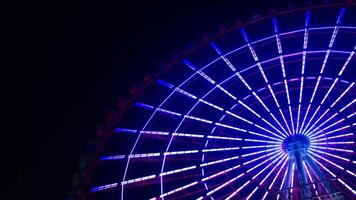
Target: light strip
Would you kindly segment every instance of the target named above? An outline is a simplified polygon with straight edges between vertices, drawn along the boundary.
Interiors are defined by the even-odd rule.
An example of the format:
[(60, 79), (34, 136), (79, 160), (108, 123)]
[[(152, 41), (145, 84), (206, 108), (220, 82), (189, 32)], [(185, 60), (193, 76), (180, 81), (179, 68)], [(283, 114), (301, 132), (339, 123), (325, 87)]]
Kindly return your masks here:
[[(225, 111), (226, 113), (230, 115), (247, 123), (252, 124), (259, 128), (261, 127), (256, 124), (255, 124), (248, 120), (229, 111)], [(221, 111), (225, 110), (219, 106), (215, 105), (200, 98), (197, 100), (203, 103)], [(197, 99), (192, 97), (196, 97), (195, 96), (181, 89), (178, 90), (182, 92), (180, 93), (183, 94), (191, 98), (195, 99)], [(171, 89), (175, 87), (175, 86), (162, 80), (157, 81), (161, 84), (170, 86), (169, 88)], [(239, 100), (240, 104), (242, 104), (245, 106), (243, 107), (247, 107), (250, 109), (249, 107)], [(272, 127), (282, 134), (279, 130), (274, 127), (273, 125), (269, 124)], [(267, 123), (269, 123), (268, 121), (263, 118), (262, 119), (263, 121)], [(269, 131), (267, 132), (274, 134), (273, 132)], [(174, 114), (176, 115), (178, 114), (173, 112), (173, 113), (170, 114)], [(165, 111), (166, 113), (170, 113), (169, 111)], [(210, 119), (206, 122), (210, 123)], [(256, 113), (260, 118), (261, 116)], [(191, 64), (188, 65), (191, 66)], [(186, 62), (188, 62), (187, 60)], [(178, 88), (177, 86), (176, 88)], [(152, 107), (151, 105), (150, 107)], [(190, 118), (189, 116), (188, 118)], [(264, 128), (263, 130), (265, 130)]]
[(282, 69), (282, 73), (284, 81), (285, 88), (286, 94), (289, 110), (291, 125), (292, 129), (292, 133), (295, 134), (294, 123), (292, 111), (291, 107), (291, 103), (289, 93), (288, 84), (286, 80), (286, 75), (284, 61), (283, 56), (282, 47), (279, 35), (278, 23), (277, 18), (274, 18), (273, 21), (274, 28), (276, 39), (279, 56), (280, 60), (280, 64)]
[[(315, 126), (322, 118), (323, 117), (324, 117), (327, 112), (340, 100), (354, 85), (356, 83), (354, 82), (352, 83), (351, 83), (347, 89), (340, 95), (326, 111), (322, 114), (314, 124)], [(309, 129), (308, 129), (306, 133), (307, 137), (309, 134), (310, 136), (314, 135), (315, 130), (316, 130), (320, 129), (322, 125), (319, 125), (319, 126), (312, 130), (310, 130), (313, 126)], [(328, 118), (327, 122), (329, 120)], [(325, 124), (324, 122), (323, 124)]]
[[(269, 83), (267, 78), (265, 74), (261, 64), (254, 49), (250, 43), (250, 41), (246, 31), (243, 29), (241, 29), (241, 32), (249, 48), (251, 53), (253, 56), (257, 66), (258, 66), (259, 70), (263, 77), (265, 82), (266, 83), (273, 98), (279, 111), (286, 126), (288, 130), (288, 132), (287, 132), (283, 129), (287, 134), (291, 134), (291, 132), (288, 124), (282, 111), (281, 110), (280, 106), (273, 90)], [(270, 112), (267, 108), (266, 110), (269, 112)], [(282, 129), (282, 126), (281, 127)]]
[[(251, 92), (252, 90), (252, 93), (255, 97), (266, 110), (268, 112), (272, 115), (274, 114), (270, 113), (270, 109), (266, 106), (257, 94), (252, 89), (245, 80), (240, 74), (240, 73), (236, 71), (236, 69), (229, 60), (225, 57), (221, 51), (217, 46), (216, 44), (212, 42), (211, 45), (215, 50), (221, 57), (230, 68), (238, 77)], [(276, 120), (274, 116), (273, 117), (277, 123), (281, 126), (282, 130), (287, 133), (277, 120)], [(262, 69), (261, 66), (259, 64), (259, 68)], [(262, 74), (263, 70), (261, 72)], [(274, 96), (274, 93), (273, 94)]]
[(306, 165), (305, 161), (303, 161), (303, 164), (308, 176), (310, 183), (312, 183), (314, 190), (316, 196), (318, 196), (318, 192), (314, 183), (313, 182), (311, 175)]
[[(340, 24), (345, 11), (343, 10), (345, 9), (341, 9), (337, 22), (330, 40), (322, 66), (319, 74), (318, 79), (313, 91), (312, 96), (310, 100), (309, 105), (311, 105), (312, 104), (317, 90), (320, 82), (321, 77), (323, 73), (327, 62), (330, 54), (331, 48), (332, 48), (336, 37), (339, 29), (339, 24)], [(308, 109), (303, 120), (301, 128), (302, 129), (309, 110)]]
[[(251, 180), (248, 181), (238, 189), (235, 191), (228, 197), (225, 199), (231, 199), (233, 197), (241, 190), (252, 181), (258, 177), (256, 176), (258, 176), (262, 173), (274, 163), (279, 160), (281, 161), (279, 163), (286, 158), (286, 155), (283, 155), (284, 154), (281, 155), (276, 158), (268, 165), (260, 171), (254, 176), (253, 176)], [(248, 200), (254, 193), (258, 189), (258, 185), (250, 194), (247, 198)], [(283, 158), (281, 157), (283, 156)]]
[(297, 118), (297, 122), (296, 133), (301, 133), (301, 131), (299, 129), (300, 119), (301, 107), (303, 91), (304, 83), (304, 76), (306, 63), (306, 59), (308, 43), (309, 28), (310, 18), (310, 11), (309, 9), (306, 13), (305, 27), (304, 30), (303, 49), (302, 67), (301, 72), (301, 81), (300, 88), (299, 101)]

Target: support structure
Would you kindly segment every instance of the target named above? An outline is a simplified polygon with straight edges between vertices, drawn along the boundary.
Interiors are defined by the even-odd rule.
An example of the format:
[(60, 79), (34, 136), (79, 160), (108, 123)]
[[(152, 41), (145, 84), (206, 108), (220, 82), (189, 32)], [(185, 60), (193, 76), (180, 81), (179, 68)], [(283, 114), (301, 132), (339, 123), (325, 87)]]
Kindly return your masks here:
[[(305, 162), (315, 175), (317, 179), (317, 182), (321, 183), (321, 185), (327, 196), (334, 198), (336, 193), (336, 191), (332, 186), (330, 182), (320, 170), (316, 164), (307, 153), (309, 146), (309, 140), (306, 136), (299, 134), (293, 135), (286, 138), (283, 143), (283, 150), (287, 153), (289, 157), (286, 180), (283, 185), (282, 199), (284, 200), (291, 199), (292, 195), (293, 189), (297, 187), (300, 188), (299, 192), (299, 199), (311, 199), (312, 196), (310, 184), (308, 184), (307, 173), (303, 162)], [(292, 185), (297, 184), (299, 185)]]

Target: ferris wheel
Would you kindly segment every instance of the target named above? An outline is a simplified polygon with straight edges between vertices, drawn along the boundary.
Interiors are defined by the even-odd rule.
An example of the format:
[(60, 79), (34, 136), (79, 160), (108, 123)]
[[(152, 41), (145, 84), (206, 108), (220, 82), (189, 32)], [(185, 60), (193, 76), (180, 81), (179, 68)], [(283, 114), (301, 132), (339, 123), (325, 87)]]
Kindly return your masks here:
[(356, 174), (355, 140), (356, 64), (355, 54), (356, 40), (356, 10), (354, 5), (329, 5), (297, 9), (258, 18), (227, 30), (215, 37), (210, 38), (169, 65), (157, 75), (152, 77), (140, 95), (133, 100), (132, 106), (123, 113), (121, 120), (108, 129), (109, 133), (100, 147), (99, 162), (92, 172), (87, 197), (91, 199), (353, 199), (356, 194)]

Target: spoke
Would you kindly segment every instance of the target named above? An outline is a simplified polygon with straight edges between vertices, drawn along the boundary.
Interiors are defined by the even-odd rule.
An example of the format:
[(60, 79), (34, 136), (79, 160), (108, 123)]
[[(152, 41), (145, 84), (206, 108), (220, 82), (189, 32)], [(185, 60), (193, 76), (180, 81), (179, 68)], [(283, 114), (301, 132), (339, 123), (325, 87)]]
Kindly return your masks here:
[[(262, 199), (263, 200), (265, 199), (269, 192), (269, 190), (271, 190), (275, 182), (279, 176), (279, 175), (289, 159), (286, 159), (283, 164), (278, 171), (270, 185), (268, 189), (268, 191), (266, 191)], [(272, 169), (271, 173), (273, 171)]]
[[(310, 146), (315, 148), (322, 149), (333, 151), (337, 151), (344, 152), (353, 153), (354, 151), (350, 149), (337, 148), (325, 147), (317, 145), (312, 145)], [(355, 164), (354, 160), (353, 163)]]
[[(316, 122), (314, 122), (314, 126), (329, 112), (342, 97), (354, 86), (355, 82), (352, 82), (347, 89), (339, 96), (325, 112), (320, 116)], [(311, 130), (310, 129), (306, 132), (305, 133), (306, 136), (311, 136), (315, 134), (314, 132), (317, 130), (318, 130), (324, 125), (331, 119), (337, 115), (339, 114), (337, 113), (336, 113), (328, 119), (323, 122), (322, 124), (315, 128)], [(313, 127), (312, 125), (311, 129)]]
[[(246, 199), (246, 200), (250, 199), (253, 195), (264, 182), (272, 173), (283, 161), (284, 160), (285, 160), (284, 163), (285, 164), (287, 160), (288, 162), (287, 155), (285, 155), (270, 171), (258, 185), (248, 196)], [(275, 162), (274, 160), (273, 164)], [(271, 162), (270, 166), (272, 164)], [(268, 167), (264, 168), (267, 169), (267, 168)], [(282, 167), (283, 169), (283, 166)]]
[(91, 192), (96, 192), (106, 190), (113, 188), (114, 188), (118, 187), (118, 183), (110, 183), (112, 184), (108, 184), (104, 185), (91, 188)]
[[(252, 132), (242, 128), (240, 128), (217, 122), (212, 121), (207, 119), (197, 117), (189, 115), (186, 115), (168, 110), (160, 108), (156, 108), (153, 106), (138, 102), (134, 104), (137, 106), (148, 110), (156, 110), (163, 113), (174, 116), (182, 117), (185, 119), (189, 119), (201, 122), (208, 124), (213, 124), (216, 126), (218, 126), (231, 129), (236, 131), (248, 133)], [(263, 129), (266, 131), (282, 139), (284, 138), (266, 129)]]
[[(318, 157), (319, 158), (330, 164), (336, 168), (338, 168), (340, 170), (347, 172), (347, 170), (348, 169), (346, 169), (343, 167), (342, 167), (339, 165), (325, 158), (319, 154), (319, 151), (318, 153), (310, 151), (308, 152), (310, 153), (314, 156)], [(352, 171), (351, 173), (352, 175), (356, 177), (356, 176)], [(349, 174), (350, 172), (350, 171), (348, 172)]]
[[(241, 101), (239, 99), (238, 103), (245, 107), (248, 110), (255, 115), (260, 118), (267, 124), (279, 133), (285, 137), (287, 136), (284, 133), (280, 132), (281, 131), (274, 126), (268, 121), (260, 115), (258, 114), (251, 108)], [(266, 129), (256, 124), (255, 125), (255, 126), (263, 130), (264, 130)], [(282, 138), (283, 140), (283, 137)]]
[[(121, 185), (125, 185), (140, 182), (145, 181), (156, 178), (156, 177), (161, 176), (165, 176), (183, 172), (197, 168), (197, 167), (198, 166), (194, 165), (192, 166), (186, 167), (169, 171), (165, 172), (161, 172), (160, 174), (155, 175), (155, 174), (123, 181), (122, 180)], [(239, 165), (237, 166), (231, 167), (230, 169), (226, 170), (220, 172), (210, 176), (202, 179), (201, 181), (204, 182), (225, 173), (238, 168), (241, 166)], [(160, 153), (145, 153), (147, 154), (142, 154), (130, 155), (126, 157), (139, 158), (155, 156), (159, 156), (163, 154)], [(193, 150), (189, 151), (167, 152), (164, 153), (167, 155), (180, 155), (193, 153), (197, 153), (198, 150)], [(113, 187), (108, 187), (110, 186), (117, 187), (117, 183), (113, 184), (96, 187), (91, 190), (96, 191), (98, 191), (108, 189)], [(280, 150), (279, 153), (272, 152), (260, 158), (271, 156), (273, 153), (274, 155), (263, 162), (257, 165), (258, 166), (262, 165), (263, 164), (269, 160), (274, 158), (282, 153)], [(210, 165), (213, 164), (219, 163), (219, 161), (216, 161), (208, 163), (202, 164), (201, 163), (200, 167), (205, 167)], [(204, 152), (208, 152), (221, 151), (226, 150), (226, 148), (222, 149), (205, 149), (208, 150)], [(189, 186), (178, 188), (179, 190), (175, 189), (174, 191), (176, 192), (187, 188), (196, 184), (189, 185)], [(161, 197), (169, 195), (175, 192), (169, 192), (161, 195)], [(256, 159), (251, 162), (247, 163), (243, 163), (245, 165), (249, 164), (258, 160), (259, 159)], [(224, 162), (229, 160), (233, 160), (228, 158), (221, 161)], [(248, 173), (257, 167), (252, 168), (245, 173)], [(229, 147), (227, 150), (231, 150)], [(238, 158), (239, 156), (235, 157)]]
[[(218, 88), (230, 97), (235, 100), (237, 99), (236, 97), (229, 92), (223, 87), (220, 85), (223, 83), (218, 84), (207, 75), (203, 72), (201, 70), (197, 70), (196, 67), (194, 67), (192, 63), (187, 60), (184, 60), (183, 63), (196, 72), (216, 87), (212, 88)], [(260, 118), (266, 123), (280, 134), (285, 136), (283, 133), (270, 123), (264, 118), (251, 108), (245, 104), (240, 100), (238, 100), (239, 104), (240, 104), (246, 108), (259, 118)], [(224, 111), (228, 114), (234, 117), (244, 121), (250, 124), (252, 124), (253, 123), (251, 121), (247, 120), (240, 116), (236, 115), (236, 114), (229, 111)], [(198, 100), (201, 101), (206, 104), (212, 106), (217, 109), (222, 111), (223, 109), (219, 106), (213, 104), (204, 100), (200, 99)], [(223, 56), (222, 56), (224, 60), (229, 63), (229, 66), (231, 66), (231, 69), (236, 70), (234, 66)], [(167, 83), (162, 85), (168, 86), (171, 89), (175, 87), (171, 84)], [(214, 48), (218, 49), (217, 51), (221, 53), (217, 46), (215, 44)], [(253, 124), (255, 127), (260, 128), (261, 126), (256, 125), (258, 124)], [(184, 92), (183, 94), (189, 94), (188, 92)], [(187, 96), (191, 97), (195, 95), (187, 95)], [(243, 82), (248, 85), (245, 81)], [(238, 72), (234, 72), (237, 73), (238, 75)], [(164, 84), (164, 81), (160, 81), (163, 82)]]
[[(241, 29), (241, 32), (248, 46), (253, 57), (264, 80), (267, 85), (272, 96), (279, 111), (288, 130), (288, 132), (287, 132), (283, 129), (287, 134), (291, 135), (291, 132), (289, 126), (281, 109), (279, 103), (271, 86), (265, 74), (261, 64), (253, 47), (250, 42), (250, 40), (248, 36), (246, 31), (243, 29)], [(269, 111), (267, 108), (266, 110), (269, 112)], [(283, 127), (280, 124), (281, 128)], [(277, 119), (276, 122), (278, 121)]]
[(236, 176), (228, 181), (224, 183), (210, 191), (207, 192), (206, 196), (210, 196), (214, 193), (220, 190), (226, 186), (233, 182), (239, 178), (243, 176), (247, 173), (249, 173), (255, 169), (259, 166), (263, 165), (263, 164), (272, 159), (273, 159), (278, 156), (280, 157), (284, 155), (283, 154), (281, 151), (280, 153), (276, 154), (273, 156), (269, 158), (252, 168), (243, 173), (239, 174), (241, 175)]
[[(178, 192), (193, 186), (199, 183), (197, 182), (199, 181), (195, 181), (191, 183), (181, 187), (177, 188), (166, 193), (161, 194), (160, 197), (161, 198), (163, 198), (174, 193)], [(157, 198), (152, 198), (155, 199)]]
[[(250, 86), (240, 74), (232, 64), (222, 53), (215, 43), (211, 43), (211, 45), (215, 50), (221, 57), (224, 61), (236, 75), (243, 83), (247, 88), (248, 90), (252, 92), (253, 95), (264, 108), (272, 117), (275, 121), (280, 127), (283, 131), (284, 132), (283, 134), (286, 138), (286, 135), (284, 135), (289, 133), (286, 131), (270, 110), (260, 98), (257, 94)], [(271, 88), (270, 85), (269, 88)], [(274, 94), (273, 95), (274, 97)]]
[[(122, 128), (116, 128), (114, 133), (120, 133), (139, 134), (158, 135), (163, 136), (167, 136), (171, 135), (181, 137), (203, 138), (213, 139), (228, 140), (237, 141), (241, 141), (245, 138), (232, 137), (218, 136), (207, 135), (203, 134), (195, 134), (179, 132), (170, 133), (172, 132), (162, 131), (150, 130), (142, 131), (134, 129)], [(265, 140), (249, 139), (244, 139), (247, 140), (246, 141), (263, 142), (270, 143), (279, 144), (283, 141), (282, 140), (268, 136), (263, 135), (252, 131), (247, 132), (250, 134), (259, 136), (265, 138), (270, 139), (272, 140)], [(273, 140), (275, 141), (270, 141)]]
[(314, 189), (315, 195), (318, 196), (318, 192), (314, 183), (313, 182), (311, 175), (306, 165), (305, 161), (303, 161), (303, 164), (308, 176), (310, 184), (311, 182)]
[(295, 164), (294, 162), (292, 165), (291, 177), (291, 181), (290, 192), (292, 196), (293, 190), (294, 178)]
[(330, 135), (331, 134), (345, 129), (350, 128), (353, 126), (351, 125), (347, 125), (345, 126), (344, 126), (340, 128), (327, 132), (326, 133), (317, 135), (318, 133), (322, 133), (323, 130), (316, 132), (315, 135), (314, 134), (311, 138), (310, 136), (310, 140), (313, 140), (324, 136), (325, 137), (326, 135)]
[[(307, 118), (310, 106), (313, 102), (315, 96), (322, 76), (326, 65), (331, 51), (332, 46), (333, 47), (339, 28), (340, 23), (341, 25), (342, 20), (345, 10), (345, 8), (342, 8), (340, 12), (330, 40), (326, 54), (324, 58), (324, 60), (315, 86), (311, 98), (309, 102), (308, 108), (304, 116), (304, 118), (301, 126), (301, 130), (303, 130), (303, 128), (306, 118)], [(303, 134), (303, 131), (302, 132)]]
[(324, 151), (318, 150), (314, 148), (309, 148), (314, 152), (316, 152), (321, 154), (325, 154), (332, 157), (348, 162), (353, 163), (353, 161), (349, 159), (345, 158), (344, 157), (329, 153)]
[[(148, 125), (151, 121), (157, 112), (157, 108), (150, 116), (148, 120), (146, 122), (142, 128), (142, 130), (145, 130)], [(126, 161), (125, 170), (122, 178), (123, 182), (125, 180), (127, 175), (128, 169), (130, 162), (130, 158)], [(132, 148), (131, 149), (130, 154), (133, 154), (139, 141), (141, 137), (141, 134), (139, 134), (135, 141), (135, 142)], [(174, 91), (172, 91), (161, 103), (158, 107), (159, 107), (163, 106), (168, 99), (174, 94)], [(194, 74), (193, 74), (180, 84), (179, 87), (183, 85), (187, 82), (193, 77), (194, 77)], [(124, 185), (122, 185), (121, 194), (121, 199), (124, 199)], [(162, 178), (161, 180), (161, 186), (162, 186)], [(162, 187), (161, 187), (161, 191), (162, 191)], [(163, 162), (164, 164), (164, 161)]]
[[(285, 184), (286, 177), (289, 169), (288, 165), (287, 167), (284, 174), (280, 187), (279, 186), (279, 191), (282, 191), (282, 189)], [(276, 199), (279, 199), (280, 193), (278, 194)]]
[(280, 64), (282, 69), (282, 73), (284, 82), (286, 95), (287, 99), (288, 107), (290, 116), (290, 120), (292, 129), (292, 133), (295, 134), (294, 121), (292, 111), (290, 98), (289, 93), (288, 84), (286, 79), (286, 75), (284, 61), (283, 56), (282, 47), (279, 34), (279, 30), (277, 18), (274, 18), (273, 20), (274, 30), (276, 38), (277, 46), (280, 60)]
[(354, 141), (343, 141), (341, 142), (313, 142), (310, 144), (321, 145), (341, 145), (354, 144)]
[[(250, 156), (247, 154), (241, 154), (243, 155), (232, 157), (226, 158), (224, 159), (216, 160), (205, 163), (200, 164), (200, 167), (204, 167), (220, 163), (237, 159), (243, 157)], [(250, 163), (258, 160), (269, 156), (273, 154), (275, 154), (281, 152), (281, 151), (277, 150), (280, 148), (275, 148), (277, 149), (270, 149), (263, 151), (258, 151), (257, 155), (258, 154), (264, 153), (271, 152), (258, 158), (257, 160), (257, 158), (244, 163), (244, 164), (248, 164)]]
[(353, 136), (353, 133), (346, 133), (348, 134), (343, 134), (335, 136), (322, 138), (323, 139), (317, 139), (320, 137), (316, 137), (314, 140), (314, 138), (309, 140), (312, 142), (314, 142), (314, 141), (318, 142), (326, 140), (334, 139), (344, 137)]
[[(304, 129), (307, 132), (309, 130), (308, 128), (314, 118), (320, 109), (320, 108), (323, 104), (330, 93), (340, 78), (344, 71), (347, 66), (355, 53), (355, 50), (356, 46), (355, 46), (353, 51), (352, 51), (347, 59), (344, 64), (340, 71), (339, 70), (338, 76), (334, 81), (333, 83), (325, 95), (321, 102), (312, 116), (309, 120), (307, 124)], [(314, 124), (313, 126), (310, 128), (313, 128)]]
[[(337, 176), (323, 165), (323, 164), (318, 161), (312, 156), (310, 155), (311, 158), (326, 171), (334, 177), (336, 178)], [(353, 189), (341, 179), (339, 178), (337, 178), (337, 180), (355, 195), (356, 195), (356, 191)]]
[(299, 129), (300, 119), (301, 108), (303, 91), (304, 83), (304, 75), (305, 71), (306, 59), (308, 43), (309, 28), (310, 18), (310, 13), (309, 9), (306, 13), (305, 27), (304, 31), (303, 48), (303, 57), (302, 62), (301, 77), (300, 92), (299, 97), (298, 108), (297, 121), (297, 125), (296, 132), (299, 133), (300, 133)]

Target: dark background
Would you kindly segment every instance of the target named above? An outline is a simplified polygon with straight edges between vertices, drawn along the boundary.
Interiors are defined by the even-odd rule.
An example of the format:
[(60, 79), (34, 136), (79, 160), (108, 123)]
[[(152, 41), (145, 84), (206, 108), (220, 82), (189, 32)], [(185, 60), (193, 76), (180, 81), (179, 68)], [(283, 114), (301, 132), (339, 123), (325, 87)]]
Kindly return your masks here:
[[(115, 109), (119, 96), (127, 96), (130, 86), (141, 83), (145, 74), (157, 71), (157, 66), (170, 61), (173, 56), (187, 49), (204, 35), (217, 33), (222, 26), (231, 27), (237, 19), (246, 21), (255, 15), (267, 13), (272, 8), (286, 8), (291, 5), (288, 1), (154, 1), (133, 1), (110, 0), (100, 1), (69, 0), (62, 1), (31, 2), (23, 8), (26, 13), (21, 19), (25, 26), (21, 33), (25, 35), (26, 45), (20, 49), (25, 55), (20, 58), (26, 63), (21, 68), (21, 95), (28, 98), (22, 104), (28, 113), (24, 140), (20, 143), (21, 159), (14, 158), (20, 169), (16, 176), (16, 182), (25, 188), (25, 199), (65, 199), (78, 165), (80, 156), (86, 153), (86, 146), (89, 139), (94, 138), (97, 125), (104, 122), (106, 113), (111, 109)], [(4, 175), (13, 177), (13, 173)], [(301, 5), (299, 1), (293, 5)]]

